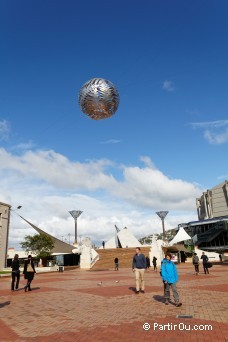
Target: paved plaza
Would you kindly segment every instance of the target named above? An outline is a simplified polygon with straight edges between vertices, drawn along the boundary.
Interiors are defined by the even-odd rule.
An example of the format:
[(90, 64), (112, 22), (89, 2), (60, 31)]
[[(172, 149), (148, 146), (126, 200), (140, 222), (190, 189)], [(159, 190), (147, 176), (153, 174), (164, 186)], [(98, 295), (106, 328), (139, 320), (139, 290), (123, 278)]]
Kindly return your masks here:
[(25, 293), (23, 289), (25, 282), (22, 276), (19, 291), (10, 292), (10, 277), (0, 278), (0, 341), (20, 342), (25, 341), (43, 342), (76, 341), (84, 342), (113, 341), (123, 342), (138, 341), (198, 341), (202, 342), (211, 341), (228, 341), (228, 265), (214, 265), (210, 270), (210, 275), (204, 275), (201, 267), (199, 276), (195, 276), (192, 264), (182, 264), (177, 266), (179, 274), (178, 290), (183, 304), (179, 309), (171, 303), (166, 306), (163, 302), (163, 288), (160, 275), (152, 270), (146, 272), (145, 276), (146, 286), (144, 294), (135, 295), (135, 279), (131, 269), (120, 269), (117, 273), (113, 270), (82, 271), (79, 269), (57, 273), (37, 274), (32, 284), (33, 291)]

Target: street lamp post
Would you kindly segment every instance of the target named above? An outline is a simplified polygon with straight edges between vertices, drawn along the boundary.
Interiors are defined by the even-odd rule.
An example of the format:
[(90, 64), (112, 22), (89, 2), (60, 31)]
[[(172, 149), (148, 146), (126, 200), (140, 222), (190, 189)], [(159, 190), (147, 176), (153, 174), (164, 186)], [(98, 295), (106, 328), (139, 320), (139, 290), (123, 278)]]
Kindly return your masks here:
[(156, 213), (160, 218), (162, 221), (163, 236), (163, 241), (165, 241), (165, 229), (164, 220), (166, 216), (169, 212), (167, 211), (158, 211), (160, 212), (156, 212)]
[(77, 219), (82, 213), (82, 211), (78, 210), (79, 211), (75, 210), (71, 210), (73, 211), (69, 211), (69, 212), (74, 219), (75, 221), (75, 239), (74, 244), (77, 244)]

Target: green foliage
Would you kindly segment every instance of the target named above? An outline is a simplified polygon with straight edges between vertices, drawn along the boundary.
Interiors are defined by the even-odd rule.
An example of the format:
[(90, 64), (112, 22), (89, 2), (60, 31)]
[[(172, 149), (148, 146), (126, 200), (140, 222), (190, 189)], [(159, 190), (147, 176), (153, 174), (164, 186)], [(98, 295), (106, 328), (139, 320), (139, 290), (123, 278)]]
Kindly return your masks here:
[(54, 247), (54, 243), (51, 237), (50, 237), (45, 234), (37, 234), (33, 236), (29, 235), (25, 237), (25, 239), (21, 244), (22, 248), (27, 252), (31, 252), (37, 255), (37, 257), (42, 259), (45, 258), (49, 257), (51, 255), (51, 251)]

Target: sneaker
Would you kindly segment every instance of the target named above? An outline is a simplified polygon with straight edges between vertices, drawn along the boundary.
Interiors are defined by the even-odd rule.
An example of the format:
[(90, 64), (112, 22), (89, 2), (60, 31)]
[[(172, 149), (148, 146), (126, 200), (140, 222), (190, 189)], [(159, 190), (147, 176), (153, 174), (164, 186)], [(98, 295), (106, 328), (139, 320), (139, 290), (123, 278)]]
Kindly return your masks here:
[(178, 307), (182, 306), (182, 303), (176, 303), (176, 307)]
[(139, 291), (135, 291), (135, 294), (139, 294)]
[(140, 292), (144, 294), (146, 292), (144, 290), (140, 290), (142, 291)]

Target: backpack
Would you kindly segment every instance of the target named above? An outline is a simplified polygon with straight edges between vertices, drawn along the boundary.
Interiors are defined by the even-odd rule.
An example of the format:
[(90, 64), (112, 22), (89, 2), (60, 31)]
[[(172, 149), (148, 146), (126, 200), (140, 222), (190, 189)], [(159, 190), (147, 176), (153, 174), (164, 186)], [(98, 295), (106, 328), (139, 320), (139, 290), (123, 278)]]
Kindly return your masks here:
[(198, 264), (199, 263), (199, 259), (197, 255), (193, 257), (193, 264)]

